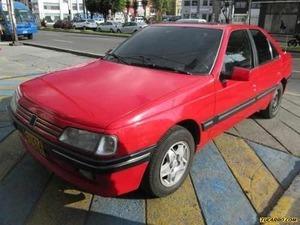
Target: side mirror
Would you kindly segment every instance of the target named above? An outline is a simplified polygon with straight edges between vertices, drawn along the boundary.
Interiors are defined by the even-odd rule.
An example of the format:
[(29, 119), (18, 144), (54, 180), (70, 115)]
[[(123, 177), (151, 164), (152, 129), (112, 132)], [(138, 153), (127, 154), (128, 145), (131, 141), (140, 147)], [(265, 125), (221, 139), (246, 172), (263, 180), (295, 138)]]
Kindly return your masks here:
[(230, 75), (229, 74), (225, 74), (221, 73), (220, 77), (221, 81), (226, 80), (244, 81), (249, 81), (250, 77), (250, 69), (236, 66), (235, 67), (234, 66)]

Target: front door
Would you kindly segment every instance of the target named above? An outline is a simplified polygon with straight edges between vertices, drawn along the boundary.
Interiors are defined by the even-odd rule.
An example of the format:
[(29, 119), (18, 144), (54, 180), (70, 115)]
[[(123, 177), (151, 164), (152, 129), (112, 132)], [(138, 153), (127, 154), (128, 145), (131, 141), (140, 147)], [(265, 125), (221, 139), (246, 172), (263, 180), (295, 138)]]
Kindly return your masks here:
[[(231, 32), (228, 42), (226, 53), (220, 78), (215, 81), (216, 99), (216, 104), (214, 121), (208, 121), (212, 127), (211, 129), (210, 136), (213, 137), (229, 128), (239, 121), (252, 114), (251, 106), (253, 105), (254, 90), (253, 83), (251, 79), (251, 73), (254, 66), (254, 62), (253, 53), (249, 36), (246, 30), (235, 30)], [(250, 77), (249, 81), (241, 81), (231, 80), (230, 77), (234, 67), (242, 67), (250, 70)]]

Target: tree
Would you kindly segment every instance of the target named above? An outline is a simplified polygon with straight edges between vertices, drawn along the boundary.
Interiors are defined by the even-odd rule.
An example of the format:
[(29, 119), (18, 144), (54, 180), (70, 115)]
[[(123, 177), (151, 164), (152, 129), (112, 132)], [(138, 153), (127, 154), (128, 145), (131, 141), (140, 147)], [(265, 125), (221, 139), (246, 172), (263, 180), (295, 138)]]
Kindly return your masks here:
[(144, 11), (144, 16), (146, 19), (146, 8), (148, 4), (148, 0), (142, 0), (142, 4)]
[(138, 4), (137, 0), (133, 0), (133, 6), (132, 6), (134, 10), (134, 17), (138, 16), (137, 15)]
[(99, 13), (103, 15), (105, 21), (106, 21), (110, 11), (113, 13), (120, 11), (122, 11), (125, 6), (125, 0), (86, 0), (86, 6), (89, 12), (90, 11), (92, 13)]
[(126, 16), (125, 20), (127, 23), (130, 8), (131, 6), (131, 1), (130, 0), (126, 0), (125, 4), (126, 10)]
[(169, 0), (152, 0), (153, 7), (156, 9), (156, 19), (159, 21), (163, 20), (162, 19), (162, 15), (166, 14), (167, 9)]

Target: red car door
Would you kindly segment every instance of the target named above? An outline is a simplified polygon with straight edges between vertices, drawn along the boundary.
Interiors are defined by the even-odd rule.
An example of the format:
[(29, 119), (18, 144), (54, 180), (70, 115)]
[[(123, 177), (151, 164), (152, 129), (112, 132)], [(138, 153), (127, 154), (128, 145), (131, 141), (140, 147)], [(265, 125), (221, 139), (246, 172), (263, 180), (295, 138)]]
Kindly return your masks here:
[(252, 74), (252, 79), (254, 83), (255, 87), (255, 91), (257, 96), (262, 96), (265, 103), (268, 103), (271, 99), (264, 96), (271, 95), (271, 94), (275, 87), (280, 81), (283, 76), (281, 72), (282, 64), (278, 53), (272, 44), (263, 33), (259, 30), (251, 29), (249, 33), (255, 47), (254, 51), (257, 56), (256, 61), (257, 66), (253, 69)]
[[(220, 77), (216, 78), (215, 85), (216, 96), (215, 117), (210, 120), (205, 122), (203, 127), (205, 128), (211, 126), (210, 136), (213, 137), (234, 125), (237, 122), (253, 113), (251, 106), (253, 106), (254, 89), (252, 80), (244, 81), (239, 81), (230, 79), (230, 75), (234, 67), (242, 67), (250, 70), (250, 79), (251, 77), (252, 69), (254, 65), (253, 52), (249, 36), (247, 30), (243, 29), (244, 30), (235, 30), (230, 33), (225, 56), (223, 64), (223, 68)], [(223, 74), (227, 74), (224, 79), (220, 78)], [(225, 79), (227, 75), (229, 79)]]

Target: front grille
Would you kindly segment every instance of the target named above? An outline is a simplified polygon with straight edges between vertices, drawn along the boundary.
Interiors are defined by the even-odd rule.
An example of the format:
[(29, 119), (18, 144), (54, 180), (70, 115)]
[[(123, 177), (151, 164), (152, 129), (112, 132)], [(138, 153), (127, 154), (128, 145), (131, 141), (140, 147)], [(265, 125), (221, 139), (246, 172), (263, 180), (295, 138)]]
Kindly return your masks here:
[[(57, 138), (60, 136), (63, 130), (63, 129), (39, 117), (37, 117), (31, 112), (22, 106), (20, 105), (17, 106), (16, 116), (20, 119), (21, 119), (23, 123), (28, 126), (33, 130), (37, 131), (37, 132), (42, 134), (51, 136)], [(31, 124), (31, 121), (33, 117), (36, 117), (35, 122), (34, 124)]]

